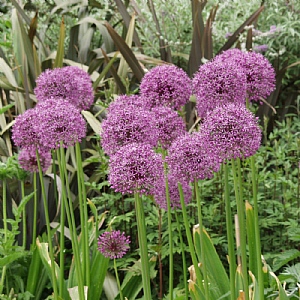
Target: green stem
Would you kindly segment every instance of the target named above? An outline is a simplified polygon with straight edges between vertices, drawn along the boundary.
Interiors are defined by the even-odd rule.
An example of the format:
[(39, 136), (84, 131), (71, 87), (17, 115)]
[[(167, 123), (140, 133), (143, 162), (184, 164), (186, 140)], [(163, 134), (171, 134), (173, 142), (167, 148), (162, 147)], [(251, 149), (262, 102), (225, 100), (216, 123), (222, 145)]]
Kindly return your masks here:
[(173, 263), (173, 247), (172, 228), (172, 224), (171, 205), (169, 191), (169, 187), (167, 173), (167, 166), (165, 162), (164, 161), (165, 176), (166, 174), (165, 185), (166, 193), (167, 207), (168, 225), (169, 245), (169, 300), (173, 300), (173, 273), (174, 268)]
[(204, 284), (205, 298), (208, 299), (210, 299), (209, 295), (208, 280), (207, 270), (206, 266), (205, 257), (204, 245), (203, 236), (204, 231), (202, 214), (201, 207), (201, 202), (198, 185), (198, 182), (195, 178), (194, 185), (197, 205), (198, 215), (199, 228), (200, 232), (199, 234), (200, 240), (200, 246), (202, 265), (203, 274)]
[(231, 208), (228, 178), (229, 178), (228, 171), (228, 164), (224, 162), (224, 178), (225, 198), (226, 220), (227, 235), (228, 243), (229, 264), (230, 278), (230, 282), (231, 300), (236, 300), (235, 281), (235, 275), (237, 266), (236, 265), (236, 261), (234, 247), (234, 234), (232, 220)]
[(235, 162), (232, 158), (232, 164), (234, 183), (236, 200), (237, 202), (237, 209), (238, 219), (240, 231), (240, 250), (241, 256), (242, 272), (244, 284), (244, 288), (245, 300), (249, 300), (249, 291), (248, 278), (247, 263), (246, 242), (245, 219), (245, 207), (243, 201), (243, 191), (242, 184), (241, 171), (240, 158), (236, 158), (237, 167), (235, 166)]
[(71, 238), (72, 248), (74, 252), (74, 259), (75, 265), (78, 284), (79, 296), (79, 300), (85, 300), (84, 292), (84, 288), (82, 271), (81, 262), (79, 251), (78, 240), (77, 236), (75, 219), (74, 214), (72, 199), (72, 197), (67, 180), (68, 176), (67, 175), (66, 165), (65, 152), (63, 147), (60, 147), (60, 155), (57, 156), (62, 184), (62, 205), (64, 205), (70, 232)]
[[(26, 246), (27, 234), (26, 215), (26, 206), (25, 204), (22, 214), (22, 221), (23, 233), (22, 244), (25, 250)], [(25, 197), (25, 183), (23, 179), (21, 182), (21, 196), (23, 200)]]
[(85, 280), (85, 284), (90, 287), (90, 262), (89, 247), (88, 228), (87, 223), (88, 225), (87, 202), (86, 191), (85, 187), (83, 170), (81, 152), (80, 145), (77, 141), (76, 145), (75, 143), (76, 157), (77, 170), (78, 188), (79, 204), (80, 210), (81, 232), (83, 244), (83, 272)]
[(60, 278), (59, 285), (60, 297), (64, 298), (63, 297), (64, 284), (65, 258), (64, 252), (65, 248), (65, 238), (64, 234), (65, 216), (65, 207), (64, 203), (61, 203), (60, 214)]
[(264, 279), (262, 267), (261, 254), (260, 229), (259, 231), (259, 227), (258, 209), (257, 192), (257, 187), (256, 170), (254, 156), (251, 156), (250, 159), (252, 178), (252, 186), (253, 196), (254, 210), (255, 242), (255, 246), (256, 254), (257, 260), (256, 258), (258, 276), (259, 294), (259, 298), (262, 299), (264, 298)]
[[(33, 201), (34, 202), (33, 205), (34, 205), (33, 210), (33, 234), (32, 243), (34, 249), (36, 245), (37, 229), (37, 201), (38, 201), (37, 197), (37, 193), (35, 192), (33, 198), (34, 196)], [(37, 174), (35, 171), (33, 174), (33, 187), (34, 191), (38, 191), (37, 190)]]
[(184, 224), (186, 231), (187, 238), (190, 252), (193, 264), (195, 269), (198, 285), (201, 291), (203, 292), (203, 286), (202, 282), (203, 278), (201, 274), (200, 270), (198, 266), (198, 261), (195, 252), (194, 245), (191, 232), (187, 214), (186, 209), (186, 205), (184, 201), (184, 197), (182, 187), (180, 183), (178, 183), (178, 187), (180, 196), (180, 199)]
[(114, 259), (114, 269), (117, 283), (119, 291), (120, 299), (120, 300), (124, 300), (124, 298), (122, 292), (119, 278), (118, 273), (116, 262), (116, 259)]
[(141, 254), (142, 276), (143, 287), (144, 293), (144, 299), (152, 299), (151, 295), (150, 282), (150, 271), (148, 255), (148, 251), (147, 240), (146, 231), (145, 218), (142, 200), (138, 192), (135, 192), (135, 199), (136, 209), (137, 219), (138, 235), (139, 243)]
[[(3, 189), (3, 194), (2, 192), (3, 200), (3, 214), (4, 232), (4, 245), (6, 245), (7, 239), (7, 210), (6, 212), (7, 206), (7, 202), (6, 196), (7, 198), (6, 183), (6, 178), (4, 177), (2, 181)], [(2, 271), (0, 283), (0, 293), (1, 295), (4, 287), (4, 282), (6, 274), (6, 270), (7, 266), (5, 265), (4, 264)]]
[(189, 293), (187, 279), (187, 268), (185, 252), (186, 245), (184, 244), (179, 221), (176, 209), (175, 210), (175, 216), (176, 220), (177, 228), (179, 234), (180, 244), (182, 256), (183, 272), (183, 276), (185, 291), (185, 300), (188, 300), (188, 295)]
[(45, 217), (46, 222), (47, 234), (49, 249), (49, 253), (51, 264), (51, 272), (52, 276), (53, 292), (54, 300), (58, 300), (58, 294), (57, 281), (55, 269), (55, 264), (53, 247), (51, 237), (51, 233), (50, 220), (49, 216), (47, 199), (44, 185), (42, 168), (41, 167), (40, 159), (39, 154), (37, 149), (36, 151), (36, 155), (38, 166), (40, 182), (42, 193)]

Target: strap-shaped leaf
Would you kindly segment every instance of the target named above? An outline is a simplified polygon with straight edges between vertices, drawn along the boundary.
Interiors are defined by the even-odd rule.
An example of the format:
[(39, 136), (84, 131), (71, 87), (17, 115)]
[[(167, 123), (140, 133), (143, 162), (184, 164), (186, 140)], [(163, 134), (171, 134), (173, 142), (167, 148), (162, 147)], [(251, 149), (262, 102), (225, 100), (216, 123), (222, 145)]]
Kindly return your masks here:
[(133, 73), (140, 82), (144, 75), (144, 72), (142, 68), (134, 54), (123, 39), (122, 38), (113, 28), (109, 23), (106, 23), (105, 25), (115, 44), (127, 62)]

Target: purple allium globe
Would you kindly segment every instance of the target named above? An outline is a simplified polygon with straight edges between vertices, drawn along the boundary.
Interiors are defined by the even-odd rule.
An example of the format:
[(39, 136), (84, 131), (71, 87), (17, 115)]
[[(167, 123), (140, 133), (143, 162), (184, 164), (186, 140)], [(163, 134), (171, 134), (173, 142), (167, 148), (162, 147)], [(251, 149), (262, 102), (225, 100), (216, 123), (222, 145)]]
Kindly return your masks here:
[(126, 254), (129, 249), (130, 240), (129, 236), (126, 237), (124, 232), (121, 233), (118, 229), (118, 231), (105, 232), (101, 235), (99, 236), (98, 241), (98, 250), (106, 257), (112, 259), (121, 258)]
[(268, 97), (275, 88), (276, 76), (274, 68), (271, 64), (262, 54), (254, 52), (244, 52), (238, 49), (229, 49), (216, 56), (213, 61), (226, 62), (230, 62), (243, 68), (245, 73), (247, 77), (247, 96), (250, 101), (259, 101), (263, 98)]
[(161, 106), (159, 107), (154, 107), (151, 112), (155, 114), (156, 125), (158, 132), (158, 137), (159, 143), (163, 149), (167, 149), (176, 138), (186, 133), (186, 126), (182, 118), (178, 114), (177, 112), (172, 109), (168, 107)]
[(187, 134), (175, 140), (172, 144), (168, 150), (168, 156), (166, 157), (166, 161), (169, 167), (169, 172), (178, 178), (182, 178), (182, 180), (186, 180), (188, 182), (194, 182), (194, 180), (212, 178), (214, 173), (215, 172), (219, 171), (220, 165), (220, 160), (215, 148), (208, 142), (205, 136), (199, 133), (194, 133), (192, 134)]
[(219, 155), (222, 161), (227, 159), (244, 158), (251, 156), (257, 151), (261, 143), (261, 130), (259, 127), (257, 119), (244, 105), (237, 105), (231, 103), (227, 105), (218, 107), (208, 115), (202, 124), (201, 128), (201, 132), (219, 153)]
[(50, 98), (58, 98), (61, 100), (70, 102), (72, 104), (80, 110), (88, 110), (93, 103), (94, 97), (92, 83), (91, 79), (88, 73), (78, 67), (72, 66), (61, 67), (63, 68), (48, 69), (39, 75), (36, 81), (36, 88), (33, 90), (37, 98), (38, 102), (42, 102)]
[(22, 148), (26, 148), (34, 146), (38, 147), (40, 145), (39, 134), (40, 133), (39, 128), (39, 120), (40, 118), (39, 111), (33, 108), (26, 110), (22, 115), (18, 115), (12, 128), (12, 138), (16, 146), (18, 146)]
[(199, 70), (195, 73), (192, 81), (193, 91), (196, 97), (196, 108), (199, 118), (205, 118), (207, 113), (212, 110), (218, 105), (222, 105), (229, 102), (240, 103), (246, 103), (246, 91), (247, 87), (246, 76), (242, 67), (229, 62), (211, 61), (200, 66)]
[[(178, 182), (182, 183), (181, 184), (184, 196), (184, 200), (186, 205), (189, 203), (192, 197), (192, 191), (191, 187), (188, 182), (187, 182), (181, 178), (178, 178), (172, 174), (168, 174), (168, 183), (170, 200), (171, 208), (181, 208), (180, 196), (178, 188)], [(167, 210), (166, 188), (165, 184), (165, 180), (166, 179), (162, 178), (161, 179), (157, 181), (153, 189), (153, 195), (156, 202), (159, 206), (161, 208)]]
[[(31, 147), (29, 148), (24, 148), (19, 152), (18, 159), (20, 165), (24, 170), (34, 173), (32, 172), (37, 172), (39, 171), (36, 153), (36, 149), (35, 147)], [(46, 172), (49, 167), (51, 164), (51, 152), (46, 150), (38, 150), (41, 167), (43, 172)]]
[(191, 94), (191, 80), (188, 76), (186, 72), (182, 69), (174, 65), (163, 65), (152, 68), (149, 72), (145, 74), (141, 81), (140, 88), (140, 94), (148, 100), (149, 109), (157, 106), (167, 106), (177, 110), (179, 109), (189, 101)]
[(107, 110), (108, 114), (113, 114), (116, 109), (117, 114), (121, 109), (128, 109), (126, 110), (132, 109), (129, 107), (137, 107), (142, 108), (148, 110), (148, 107), (146, 99), (139, 95), (120, 95), (112, 102), (110, 104)]
[(103, 149), (106, 154), (111, 155), (115, 153), (122, 146), (135, 142), (149, 143), (153, 147), (157, 146), (158, 140), (158, 131), (156, 127), (156, 122), (154, 114), (148, 110), (137, 107), (130, 107), (130, 109), (121, 106), (113, 108), (113, 113), (108, 114), (107, 119), (102, 122), (101, 143)]
[(49, 99), (44, 101), (37, 104), (35, 108), (38, 112), (39, 116), (39, 134), (38, 134), (40, 143), (44, 148), (51, 149), (56, 149), (60, 147), (60, 143), (62, 143), (62, 146), (66, 148), (70, 146), (73, 146), (76, 142), (80, 142), (86, 135), (86, 123), (79, 110), (73, 105), (60, 99)]
[(122, 147), (114, 154), (110, 157), (109, 164), (109, 182), (111, 186), (115, 191), (123, 193), (132, 193), (149, 194), (158, 178), (160, 178), (164, 171), (163, 168), (163, 163), (161, 155), (154, 152), (150, 144), (132, 143)]

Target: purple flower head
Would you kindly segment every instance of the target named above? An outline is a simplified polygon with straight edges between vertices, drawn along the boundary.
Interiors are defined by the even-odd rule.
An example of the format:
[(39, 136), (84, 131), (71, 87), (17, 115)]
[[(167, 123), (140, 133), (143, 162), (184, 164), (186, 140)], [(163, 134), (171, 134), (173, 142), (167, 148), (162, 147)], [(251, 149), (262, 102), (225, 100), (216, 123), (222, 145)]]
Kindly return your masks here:
[(156, 127), (156, 121), (153, 113), (148, 110), (131, 106), (129, 109), (121, 106), (119, 107), (114, 107), (113, 112), (108, 114), (107, 119), (102, 122), (101, 144), (105, 153), (111, 155), (124, 145), (134, 142), (148, 143), (154, 147), (157, 145), (158, 139), (158, 131)]
[(39, 103), (35, 108), (38, 112), (40, 118), (39, 131), (39, 139), (41, 144), (44, 148), (51, 149), (56, 149), (60, 147), (60, 142), (62, 142), (62, 146), (66, 148), (72, 146), (86, 136), (86, 123), (81, 114), (76, 107), (69, 103), (70, 102), (60, 101), (62, 99), (49, 99)]
[(109, 182), (111, 186), (115, 191), (123, 193), (131, 193), (138, 192), (142, 194), (150, 194), (156, 181), (163, 173), (163, 163), (161, 155), (154, 152), (149, 144), (131, 143), (122, 147), (114, 154), (110, 157), (109, 166)]
[(196, 109), (199, 117), (204, 118), (209, 111), (213, 110), (216, 106), (231, 102), (238, 103), (245, 103), (247, 83), (246, 80), (246, 76), (242, 67), (230, 62), (211, 61), (201, 66), (195, 74), (192, 83), (193, 87), (193, 91), (196, 96), (197, 101), (196, 104)]
[(141, 82), (140, 87), (140, 94), (148, 100), (149, 109), (158, 106), (167, 106), (177, 110), (178, 109), (189, 101), (191, 94), (191, 80), (188, 76), (186, 72), (180, 68), (174, 65), (164, 65), (155, 67), (145, 74)]
[(128, 110), (132, 109), (129, 107), (137, 107), (142, 108), (148, 111), (148, 107), (146, 99), (139, 95), (120, 95), (112, 102), (110, 104), (108, 108), (108, 114), (113, 114), (115, 109), (117, 114), (120, 110)]
[(37, 148), (40, 144), (39, 135), (39, 121), (40, 117), (39, 115), (39, 111), (34, 108), (26, 110), (23, 114), (17, 116), (14, 124), (12, 128), (12, 138), (16, 146), (23, 148), (32, 147), (34, 144)]
[(261, 132), (256, 117), (243, 105), (233, 104), (231, 103), (224, 106), (217, 107), (216, 109), (209, 114), (202, 124), (201, 128), (201, 132), (219, 153), (220, 159), (223, 161), (227, 159), (244, 158), (251, 156), (257, 151), (260, 146), (261, 140)]
[[(35, 147), (32, 147), (28, 148), (23, 148), (20, 152), (18, 156), (19, 163), (21, 167), (25, 170), (33, 173), (34, 172), (38, 172), (38, 164), (36, 154), (36, 149)], [(45, 173), (51, 164), (51, 152), (46, 150), (38, 150), (41, 167), (44, 173)]]
[(106, 257), (112, 259), (118, 258), (122, 258), (127, 252), (129, 249), (130, 240), (129, 236), (126, 237), (124, 232), (121, 233), (118, 229), (118, 231), (105, 232), (101, 235), (98, 238), (98, 250)]
[[(169, 174), (168, 177), (168, 184), (170, 200), (171, 208), (181, 208), (180, 197), (178, 187), (178, 182), (180, 182), (182, 186), (184, 197), (185, 204), (187, 205), (190, 201), (192, 197), (192, 191), (191, 187), (188, 182), (187, 182), (181, 178), (180, 179), (173, 175), (174, 174)], [(156, 202), (159, 206), (161, 208), (167, 210), (166, 188), (165, 184), (165, 180), (163, 176), (162, 177), (162, 178), (156, 182), (156, 183), (153, 190), (153, 195)]]
[(93, 103), (94, 99), (93, 91), (92, 82), (88, 73), (81, 69), (77, 67), (73, 66), (67, 66), (62, 68), (48, 69), (39, 75), (36, 81), (36, 88), (33, 90), (38, 100), (38, 102), (42, 102), (50, 98), (59, 98), (60, 100), (67, 101), (74, 105), (74, 106), (80, 110), (88, 110)]
[(160, 144), (162, 148), (167, 149), (176, 138), (186, 133), (186, 127), (183, 119), (179, 116), (177, 112), (172, 109), (168, 107), (161, 106), (159, 107), (154, 107), (152, 110), (155, 116), (156, 121), (156, 125), (158, 132), (158, 139)]
[(223, 62), (224, 63), (229, 61), (233, 64), (242, 67), (247, 77), (247, 95), (251, 101), (258, 101), (262, 98), (267, 98), (275, 88), (275, 73), (274, 69), (270, 63), (262, 54), (254, 52), (244, 52), (238, 49), (229, 49), (216, 56), (214, 60), (215, 61)]
[(259, 53), (266, 52), (268, 49), (268, 45), (264, 44), (260, 45), (258, 45), (253, 47), (253, 49), (254, 51)]
[(181, 178), (189, 182), (200, 179), (213, 178), (213, 173), (218, 171), (220, 167), (220, 160), (217, 154), (215, 149), (209, 144), (207, 140), (202, 134), (198, 133), (194, 133), (192, 134), (187, 134), (181, 137), (174, 141), (168, 150), (168, 156), (166, 157), (166, 161), (169, 167), (169, 172), (177, 178)]

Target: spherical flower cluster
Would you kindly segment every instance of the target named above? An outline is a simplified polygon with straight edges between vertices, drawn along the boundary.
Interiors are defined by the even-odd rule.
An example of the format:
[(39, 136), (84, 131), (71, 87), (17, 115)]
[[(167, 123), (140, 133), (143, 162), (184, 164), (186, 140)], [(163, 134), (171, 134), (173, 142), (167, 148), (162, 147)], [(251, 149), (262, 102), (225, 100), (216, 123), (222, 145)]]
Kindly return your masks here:
[(191, 80), (188, 76), (186, 72), (180, 68), (174, 65), (164, 65), (155, 67), (145, 74), (141, 81), (140, 88), (140, 94), (147, 99), (149, 107), (150, 108), (157, 106), (166, 106), (170, 107), (174, 109), (179, 109), (188, 102), (191, 95)]
[(163, 174), (163, 163), (161, 155), (154, 152), (149, 144), (131, 143), (122, 147), (114, 154), (110, 157), (109, 164), (109, 182), (112, 188), (118, 192), (125, 193), (131, 193), (138, 192), (142, 194), (149, 194), (158, 178), (161, 178), (161, 174)]
[[(18, 160), (21, 167), (25, 170), (33, 173), (34, 172), (38, 172), (38, 165), (36, 153), (36, 149), (35, 147), (31, 147), (29, 148), (25, 148), (21, 150), (18, 156)], [(40, 150), (38, 151), (41, 167), (43, 172), (46, 172), (49, 167), (51, 164), (51, 155), (50, 151)]]
[(12, 138), (16, 146), (18, 146), (22, 148), (26, 148), (31, 147), (34, 145), (38, 146), (40, 145), (39, 134), (40, 133), (39, 126), (39, 111), (35, 109), (27, 109), (22, 115), (18, 115), (12, 128)]
[(117, 114), (120, 110), (126, 109), (128, 110), (132, 107), (137, 107), (142, 108), (148, 110), (147, 103), (147, 102), (142, 96), (138, 95), (120, 95), (112, 102), (110, 104), (107, 110), (108, 114), (113, 114), (115, 110)]
[(242, 67), (229, 62), (211, 61), (200, 66), (198, 72), (196, 72), (192, 81), (193, 91), (196, 96), (196, 108), (199, 118), (205, 118), (207, 113), (212, 110), (218, 105), (222, 105), (229, 102), (240, 103), (245, 103), (247, 86), (246, 83), (246, 76)]
[[(178, 182), (182, 183), (181, 184), (184, 196), (184, 201), (186, 205), (189, 203), (192, 197), (192, 191), (191, 187), (188, 182), (187, 182), (181, 178), (178, 178), (172, 174), (168, 174), (168, 184), (170, 200), (171, 208), (181, 208), (180, 196), (179, 193), (178, 186)], [(161, 179), (157, 181), (153, 190), (153, 195), (156, 202), (159, 206), (161, 208), (166, 210), (169, 208), (167, 207), (166, 192), (165, 179), (162, 177)]]
[(101, 235), (99, 236), (98, 241), (98, 249), (105, 257), (113, 259), (120, 258), (121, 258), (126, 254), (130, 247), (129, 248), (130, 241), (129, 236), (126, 237), (124, 232), (121, 233), (118, 229), (118, 231), (105, 232)]
[(38, 104), (34, 109), (38, 111), (39, 119), (39, 123), (36, 125), (39, 127), (38, 138), (39, 136), (39, 141), (43, 148), (48, 149), (56, 149), (60, 147), (60, 143), (62, 143), (62, 146), (66, 148), (72, 146), (86, 136), (86, 123), (78, 109), (74, 106), (68, 102), (60, 101), (62, 99), (48, 99)]
[(237, 105), (230, 103), (226, 105), (218, 107), (209, 114), (202, 124), (201, 133), (206, 136), (209, 143), (217, 150), (222, 161), (227, 159), (244, 158), (251, 156), (258, 150), (261, 142), (261, 131), (258, 124), (257, 119), (244, 105)]
[(156, 125), (158, 132), (158, 139), (160, 144), (162, 148), (167, 149), (176, 138), (186, 133), (186, 127), (183, 119), (179, 116), (177, 112), (168, 107), (159, 106), (161, 107), (154, 107), (151, 112), (155, 115)]
[(40, 74), (36, 81), (36, 88), (33, 90), (38, 100), (38, 102), (42, 102), (50, 98), (59, 98), (60, 100), (67, 101), (74, 105), (74, 106), (80, 110), (85, 110), (90, 108), (93, 103), (94, 99), (92, 83), (89, 74), (83, 70), (77, 67), (73, 66), (67, 66), (62, 68), (48, 69)]
[(157, 145), (158, 139), (158, 131), (156, 127), (156, 121), (153, 113), (147, 110), (137, 107), (130, 107), (130, 109), (121, 106), (119, 107), (114, 107), (113, 112), (108, 115), (106, 120), (102, 121), (101, 145), (106, 154), (111, 155), (124, 145), (134, 142), (139, 142), (148, 143), (154, 147)]
[(223, 52), (215, 57), (214, 61), (223, 62), (230, 62), (235, 65), (243, 68), (246, 75), (247, 81), (247, 97), (252, 101), (260, 101), (260, 99), (268, 97), (275, 88), (275, 71), (270, 63), (262, 54), (254, 52), (244, 52), (238, 49), (230, 49)]
[(195, 133), (191, 134), (187, 134), (175, 140), (172, 144), (168, 150), (168, 156), (166, 157), (166, 161), (169, 167), (171, 173), (178, 178), (182, 178), (188, 182), (192, 182), (195, 180), (201, 180), (213, 177), (213, 173), (219, 171), (220, 165), (220, 160), (217, 154), (215, 149), (208, 143), (204, 135), (200, 133)]

